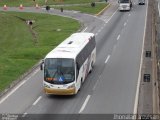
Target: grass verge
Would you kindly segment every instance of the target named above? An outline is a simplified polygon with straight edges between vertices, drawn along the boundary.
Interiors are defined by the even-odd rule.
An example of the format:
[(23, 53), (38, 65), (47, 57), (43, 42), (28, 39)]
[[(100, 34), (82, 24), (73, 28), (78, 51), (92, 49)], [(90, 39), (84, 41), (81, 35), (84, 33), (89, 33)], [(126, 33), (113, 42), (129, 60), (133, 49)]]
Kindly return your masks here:
[[(76, 31), (80, 28), (80, 23), (79, 23), (75, 20), (67, 18), (63, 18), (58, 16), (54, 16), (43, 14), (26, 13), (8, 12), (0, 12), (0, 29), (1, 27), (0, 41), (0, 91), (4, 90), (11, 83), (18, 78), (24, 73), (41, 59), (51, 50), (61, 42), (72, 33)], [(36, 43), (32, 34), (29, 27), (24, 20), (33, 20), (35, 21), (32, 26), (33, 30), (36, 34)]]
[(75, 6), (62, 6), (64, 7), (60, 6), (55, 6), (52, 8), (58, 9), (63, 8), (65, 10), (72, 10), (79, 11), (83, 13), (93, 14), (97, 14), (99, 12), (109, 4), (107, 3), (96, 3), (96, 6), (95, 7), (91, 7), (91, 5), (90, 4)]
[(18, 5), (23, 4), (25, 6), (35, 6), (36, 2), (37, 3), (40, 5), (45, 5), (46, 4), (51, 5), (55, 4), (53, 5), (58, 4), (78, 4), (85, 3), (98, 2), (103, 0), (47, 0), (47, 3), (45, 3), (45, 0), (34, 0), (36, 1), (32, 0), (0, 0), (0, 6), (2, 6), (6, 4), (8, 6), (20, 6)]

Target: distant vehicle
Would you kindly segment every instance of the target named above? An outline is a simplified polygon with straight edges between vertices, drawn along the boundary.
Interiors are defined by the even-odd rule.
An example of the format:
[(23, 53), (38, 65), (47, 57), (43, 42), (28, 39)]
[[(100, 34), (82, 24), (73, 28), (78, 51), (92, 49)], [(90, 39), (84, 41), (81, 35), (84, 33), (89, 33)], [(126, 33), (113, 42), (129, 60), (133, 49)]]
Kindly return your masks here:
[(48, 53), (44, 59), (42, 64), (41, 65), (41, 70), (45, 69), (44, 70), (44, 81), (43, 79), (44, 90), (46, 94), (61, 95), (70, 95), (77, 94), (77, 93), (80, 89), (82, 84), (86, 78), (88, 74), (92, 71), (94, 64), (96, 60), (96, 48), (95, 35), (92, 33), (74, 33), (49, 53)]
[(125, 10), (130, 11), (132, 6), (132, 1), (130, 0), (118, 0), (119, 6), (118, 10), (119, 9), (121, 11), (127, 11)]
[(138, 4), (141, 5), (145, 5), (145, 0), (138, 0)]

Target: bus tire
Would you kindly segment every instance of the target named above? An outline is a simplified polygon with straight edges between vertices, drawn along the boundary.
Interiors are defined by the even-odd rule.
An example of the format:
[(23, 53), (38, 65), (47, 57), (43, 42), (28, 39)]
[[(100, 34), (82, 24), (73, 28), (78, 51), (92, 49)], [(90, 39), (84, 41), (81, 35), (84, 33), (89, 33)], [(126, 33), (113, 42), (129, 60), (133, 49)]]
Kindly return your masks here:
[(90, 68), (89, 74), (92, 72), (93, 68), (93, 60), (91, 64), (91, 70)]
[(82, 80), (81, 78), (79, 90), (77, 91), (80, 91), (82, 86)]

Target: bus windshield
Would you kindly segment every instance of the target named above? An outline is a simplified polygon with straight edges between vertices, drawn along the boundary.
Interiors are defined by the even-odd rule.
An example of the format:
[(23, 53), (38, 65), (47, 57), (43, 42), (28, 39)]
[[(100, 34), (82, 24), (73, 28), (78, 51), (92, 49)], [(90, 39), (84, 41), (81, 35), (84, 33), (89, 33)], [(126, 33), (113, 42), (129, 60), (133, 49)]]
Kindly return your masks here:
[(129, 0), (119, 0), (121, 4), (122, 3), (129, 3)]
[(44, 80), (47, 82), (54, 84), (65, 84), (73, 82), (75, 79), (74, 61), (73, 59), (61, 58), (47, 58), (46, 60), (45, 58), (44, 67)]

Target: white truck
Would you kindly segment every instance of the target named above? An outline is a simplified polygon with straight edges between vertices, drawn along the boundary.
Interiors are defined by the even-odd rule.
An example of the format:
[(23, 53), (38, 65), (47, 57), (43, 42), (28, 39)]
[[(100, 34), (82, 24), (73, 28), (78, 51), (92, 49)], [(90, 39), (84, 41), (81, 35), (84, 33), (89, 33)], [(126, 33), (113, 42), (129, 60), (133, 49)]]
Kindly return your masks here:
[(130, 11), (132, 6), (132, 1), (130, 0), (118, 0), (119, 5), (119, 9), (118, 7), (119, 11)]

